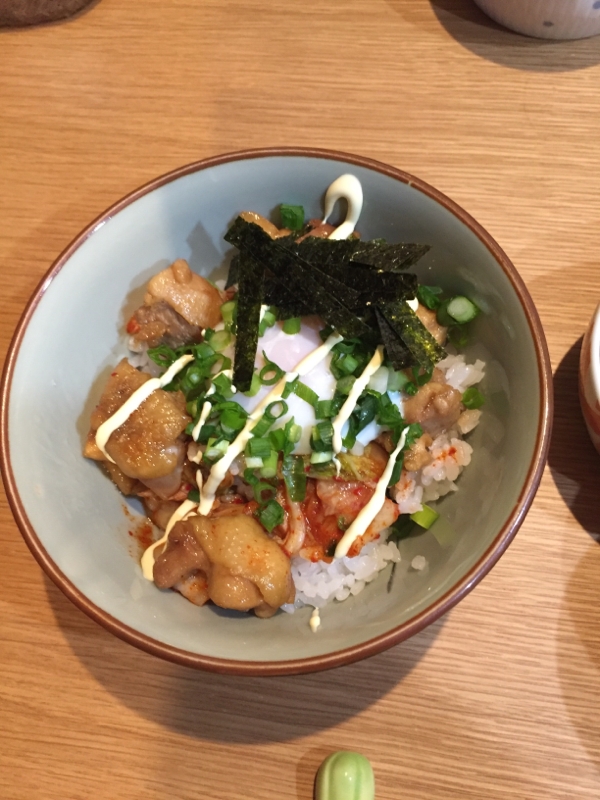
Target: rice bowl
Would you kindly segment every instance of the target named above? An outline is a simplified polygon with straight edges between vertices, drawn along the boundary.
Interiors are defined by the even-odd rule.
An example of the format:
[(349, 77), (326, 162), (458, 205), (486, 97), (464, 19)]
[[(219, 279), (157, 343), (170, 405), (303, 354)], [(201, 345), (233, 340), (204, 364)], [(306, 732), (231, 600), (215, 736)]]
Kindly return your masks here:
[[(365, 657), (409, 636), (449, 608), (491, 567), (515, 533), (539, 481), (549, 433), (550, 394), (548, 361), (539, 321), (515, 270), (492, 240), (466, 214), (428, 186), (393, 169), (366, 160), (323, 152), (267, 151), (213, 160), (186, 168), (137, 192), (84, 232), (53, 268), (54, 279), (37, 295), (20, 325), (8, 360), (3, 387), (3, 458), (11, 503), (29, 545), (54, 580), (86, 611), (120, 636), (157, 654), (194, 666), (223, 671), (266, 674), (315, 670)], [(312, 634), (307, 625), (308, 610), (271, 619), (268, 633), (256, 627), (262, 622), (227, 614), (227, 631), (174, 596), (149, 594), (141, 576), (131, 578), (122, 562), (127, 536), (119, 504), (92, 466), (75, 479), (75, 458), (81, 444), (68, 428), (87, 401), (89, 387), (115, 356), (106, 357), (117, 341), (115, 326), (125, 297), (159, 267), (188, 251), (190, 263), (198, 269), (200, 261), (217, 269), (224, 258), (220, 240), (226, 223), (241, 206), (257, 206), (255, 186), (261, 181), (260, 211), (268, 212), (294, 185), (298, 200), (308, 205), (323, 187), (324, 177), (336, 178), (342, 164), (355, 170), (376, 200), (362, 227), (366, 236), (428, 241), (437, 249), (422, 267), (429, 281), (479, 296), (488, 306), (485, 320), (478, 323), (477, 342), (483, 350), (490, 397), (489, 416), (472, 435), (478, 477), (461, 476), (461, 492), (451, 492), (441, 501), (449, 528), (461, 535), (427, 535), (399, 544), (405, 570), (418, 555), (427, 561), (423, 584), (406, 595), (400, 569), (388, 594), (385, 579), (370, 582), (359, 596), (344, 601), (344, 614), (333, 613), (326, 637)], [(60, 331), (45, 345), (43, 332), (59, 312), (90, 346), (74, 347), (71, 371), (62, 367), (58, 355), (74, 337)], [(32, 405), (29, 386), (49, 386), (47, 426)], [(522, 417), (508, 414), (509, 395), (527, 400)], [(18, 423), (14, 403), (29, 409), (30, 432)], [(414, 484), (424, 492), (436, 480), (422, 474)], [(78, 307), (66, 314), (68, 297), (79, 297)], [(49, 427), (61, 433), (59, 443), (49, 436)], [(57, 480), (56, 464), (69, 479)], [(468, 360), (474, 365), (480, 352), (471, 352)], [(61, 494), (62, 504), (48, 500)], [(481, 491), (481, 476), (486, 484), (485, 497)]]

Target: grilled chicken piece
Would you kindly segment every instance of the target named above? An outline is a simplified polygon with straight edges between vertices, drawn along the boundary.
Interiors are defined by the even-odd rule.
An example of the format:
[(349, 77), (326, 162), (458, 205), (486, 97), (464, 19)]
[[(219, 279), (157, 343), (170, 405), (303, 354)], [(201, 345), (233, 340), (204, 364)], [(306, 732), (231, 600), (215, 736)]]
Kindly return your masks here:
[(429, 332), (440, 345), (444, 345), (447, 338), (447, 328), (441, 325), (437, 320), (437, 316), (436, 312), (419, 303), (416, 313), (417, 316)]
[(175, 525), (169, 536), (167, 547), (154, 563), (154, 581), (159, 588), (176, 588), (193, 576), (200, 576), (206, 579), (208, 597), (218, 606), (242, 611), (253, 610), (258, 617), (271, 617), (281, 604), (294, 601), (295, 592), (291, 576), (290, 561), (277, 543), (270, 538), (256, 519), (243, 513), (213, 518), (194, 516)]
[(184, 259), (178, 259), (171, 266), (157, 274), (149, 281), (144, 303), (149, 306), (161, 301), (165, 302), (179, 314), (189, 325), (201, 328), (214, 328), (221, 320), (221, 314), (220, 307), (223, 301), (222, 296), (218, 289), (205, 279), (192, 271)]
[(410, 423), (419, 423), (425, 432), (430, 434), (434, 438), (456, 424), (462, 412), (462, 396), (460, 392), (444, 382), (444, 377), (442, 371), (435, 369), (431, 381), (419, 388), (415, 395), (403, 401), (403, 414), (406, 421)]
[[(185, 455), (185, 444), (179, 437), (191, 419), (185, 412), (185, 399), (181, 393), (167, 392), (159, 388), (151, 394), (110, 437), (105, 449), (124, 475), (144, 482), (149, 481), (155, 493), (169, 497), (169, 486), (180, 483), (182, 466)], [(136, 389), (152, 377), (132, 367), (124, 358), (111, 374), (98, 404), (91, 416), (91, 425), (84, 451), (84, 456), (101, 461), (107, 460), (94, 441), (99, 426), (117, 411)], [(172, 481), (163, 481), (162, 485), (155, 479), (163, 479), (171, 475)]]
[(149, 347), (155, 347), (162, 344), (175, 348), (189, 343), (202, 341), (202, 328), (196, 325), (191, 325), (176, 311), (166, 302), (161, 300), (149, 305), (143, 305), (134, 312), (127, 325), (126, 329), (137, 345), (145, 344)]

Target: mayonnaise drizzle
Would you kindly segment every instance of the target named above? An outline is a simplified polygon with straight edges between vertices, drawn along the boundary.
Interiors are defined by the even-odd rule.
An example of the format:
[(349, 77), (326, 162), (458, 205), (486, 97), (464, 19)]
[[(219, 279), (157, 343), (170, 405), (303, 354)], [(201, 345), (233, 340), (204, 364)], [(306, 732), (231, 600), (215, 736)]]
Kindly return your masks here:
[(153, 571), (155, 559), (154, 555), (154, 551), (159, 547), (166, 544), (170, 532), (176, 523), (184, 518), (193, 511), (197, 504), (193, 501), (189, 500), (185, 500), (175, 511), (170, 518), (167, 524), (164, 534), (160, 539), (145, 550), (141, 559), (141, 566), (143, 575), (148, 581), (153, 581)]
[(175, 361), (160, 378), (152, 378), (140, 386), (111, 417), (101, 424), (97, 430), (95, 440), (97, 445), (107, 460), (115, 463), (106, 451), (105, 447), (111, 435), (124, 424), (133, 412), (156, 390), (168, 385), (173, 379), (194, 357), (193, 355), (184, 355)]
[(252, 430), (258, 422), (267, 406), (281, 399), (286, 383), (306, 374), (325, 358), (334, 346), (344, 338), (337, 334), (333, 334), (320, 346), (303, 358), (292, 372), (286, 373), (266, 396), (259, 403), (249, 416), (244, 427), (227, 449), (222, 458), (213, 465), (208, 478), (202, 490), (198, 510), (199, 514), (205, 516), (209, 514), (213, 505), (217, 489), (225, 477), (233, 460), (243, 451), (247, 443), (252, 436)]
[(343, 427), (350, 417), (361, 395), (366, 388), (372, 376), (383, 363), (383, 347), (379, 346), (372, 358), (365, 368), (361, 375), (356, 379), (346, 400), (332, 423), (334, 432), (333, 437), (333, 448), (334, 454), (340, 453), (342, 446), (342, 437), (341, 432)]
[(324, 209), (325, 213), (323, 223), (329, 218), (337, 201), (343, 198), (347, 200), (348, 208), (346, 220), (329, 235), (328, 239), (346, 239), (354, 230), (361, 213), (363, 202), (363, 193), (361, 183), (354, 175), (344, 174), (332, 183), (326, 191)]
[(390, 455), (384, 471), (369, 502), (363, 507), (355, 519), (350, 525), (337, 545), (334, 557), (339, 558), (346, 556), (350, 548), (356, 539), (363, 534), (379, 512), (384, 504), (388, 485), (397, 459), (405, 444), (408, 429), (406, 427), (401, 435), (396, 448)]
[(319, 608), (315, 607), (311, 615), (309, 622), (310, 627), (313, 633), (316, 633), (321, 624)]

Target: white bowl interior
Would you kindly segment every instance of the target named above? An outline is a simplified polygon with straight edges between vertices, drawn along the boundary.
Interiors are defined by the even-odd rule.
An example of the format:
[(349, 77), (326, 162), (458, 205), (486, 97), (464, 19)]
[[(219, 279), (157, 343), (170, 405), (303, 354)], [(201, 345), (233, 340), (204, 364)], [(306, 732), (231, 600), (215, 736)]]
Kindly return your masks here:
[[(529, 324), (511, 283), (481, 239), (448, 210), (416, 188), (371, 169), (348, 165), (334, 159), (282, 156), (228, 162), (190, 173), (147, 193), (98, 226), (66, 262), (43, 295), (25, 333), (13, 377), (9, 409), (9, 440), (12, 469), (24, 509), (45, 550), (65, 576), (98, 607), (132, 628), (156, 640), (193, 653), (234, 660), (276, 661), (317, 656), (367, 641), (414, 617), (451, 589), (482, 557), (515, 507), (534, 454), (540, 419), (540, 379)], [(363, 184), (365, 203), (359, 226), (362, 236), (431, 243), (432, 249), (417, 270), (423, 280), (471, 295), (484, 311), (476, 325), (477, 344), (467, 350), (471, 357), (482, 355), (489, 365), (483, 387), (488, 398), (483, 422), (470, 438), (475, 450), (473, 462), (460, 479), (460, 491), (441, 502), (444, 518), (432, 531), (402, 543), (403, 558), (389, 592), (387, 571), (356, 597), (322, 611), (322, 627), (316, 636), (308, 627), (309, 608), (290, 616), (281, 612), (269, 621), (208, 607), (198, 609), (173, 592), (161, 592), (144, 579), (131, 553), (130, 522), (124, 512), (125, 501), (96, 465), (81, 457), (82, 442), (89, 416), (112, 365), (126, 352), (122, 323), (142, 297), (144, 283), (155, 271), (182, 256), (200, 273), (214, 277), (223, 274), (222, 265), (230, 249), (221, 237), (239, 210), (252, 209), (268, 215), (281, 201), (303, 204), (311, 217), (321, 215), (323, 193), (330, 182), (345, 172), (353, 172)], [(411, 557), (423, 554), (430, 564), (422, 574), (409, 569)]]

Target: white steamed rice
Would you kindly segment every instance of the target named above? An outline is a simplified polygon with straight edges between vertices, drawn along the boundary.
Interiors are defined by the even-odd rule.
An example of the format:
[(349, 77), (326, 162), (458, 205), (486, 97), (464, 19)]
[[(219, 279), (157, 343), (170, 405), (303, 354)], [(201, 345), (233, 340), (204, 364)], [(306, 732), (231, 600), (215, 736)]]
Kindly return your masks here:
[[(378, 540), (365, 545), (357, 557), (336, 559), (331, 562), (312, 562), (299, 556), (292, 557), (292, 575), (296, 589), (296, 603), (284, 605), (282, 609), (290, 613), (306, 605), (320, 608), (335, 599), (341, 601), (352, 595), (357, 595), (390, 563), (399, 562), (401, 557), (397, 545), (388, 541), (385, 530)], [(432, 502), (457, 489), (456, 480), (462, 471), (470, 462), (473, 449), (462, 437), (478, 424), (481, 411), (468, 409), (460, 417), (455, 428), (440, 435), (434, 440), (429, 449), (434, 458), (432, 463), (415, 472), (403, 472), (401, 480), (396, 486), (395, 500), (399, 506), (401, 514), (410, 514), (421, 510), (424, 503)], [(480, 382), (484, 376), (485, 363), (479, 359), (473, 364), (466, 364), (464, 355), (450, 355), (437, 365), (443, 372), (447, 383), (462, 393), (468, 388)], [(427, 562), (421, 555), (413, 559), (412, 568), (420, 571), (426, 568)]]

